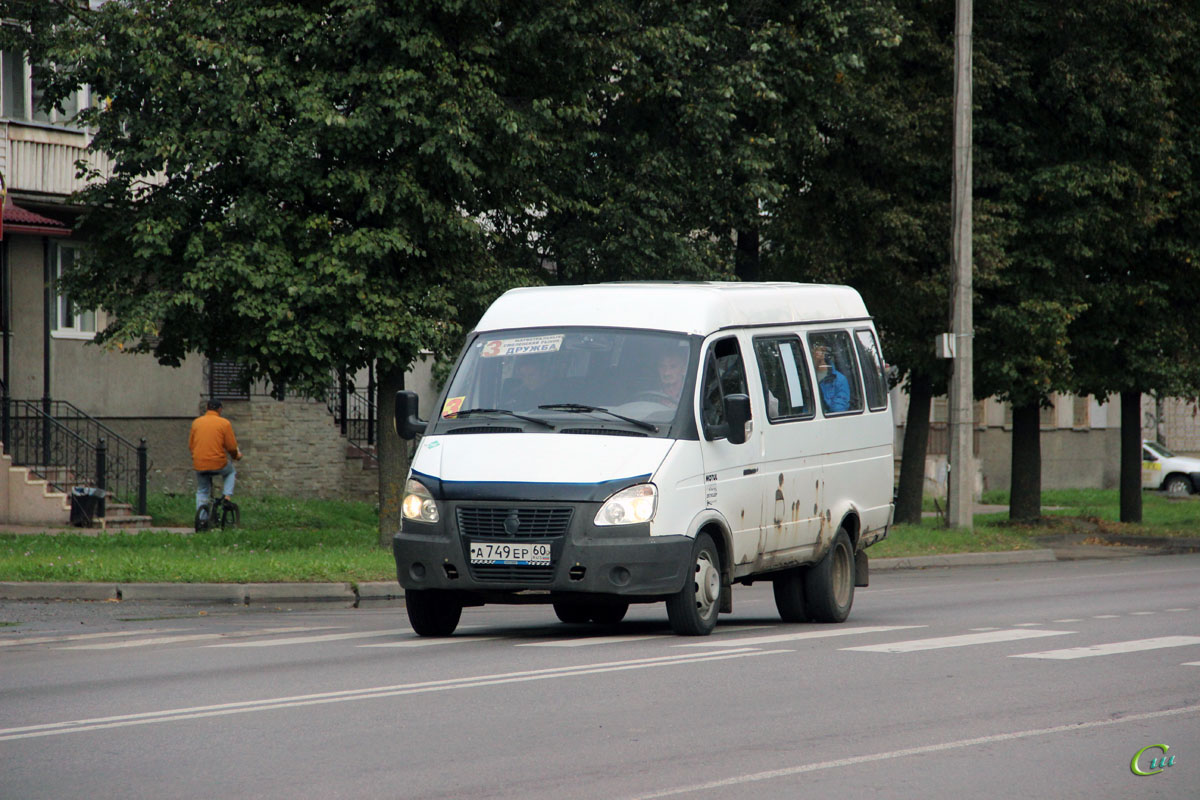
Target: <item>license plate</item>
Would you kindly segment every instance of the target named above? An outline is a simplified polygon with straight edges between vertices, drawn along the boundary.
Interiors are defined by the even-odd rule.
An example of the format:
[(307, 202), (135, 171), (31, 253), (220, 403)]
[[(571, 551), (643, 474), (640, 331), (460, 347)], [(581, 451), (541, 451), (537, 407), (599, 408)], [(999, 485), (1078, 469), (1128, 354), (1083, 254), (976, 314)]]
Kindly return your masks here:
[(488, 542), (470, 542), (469, 547), (471, 563), (489, 565), (527, 565), (536, 566), (551, 565), (551, 545), (547, 543), (510, 543)]

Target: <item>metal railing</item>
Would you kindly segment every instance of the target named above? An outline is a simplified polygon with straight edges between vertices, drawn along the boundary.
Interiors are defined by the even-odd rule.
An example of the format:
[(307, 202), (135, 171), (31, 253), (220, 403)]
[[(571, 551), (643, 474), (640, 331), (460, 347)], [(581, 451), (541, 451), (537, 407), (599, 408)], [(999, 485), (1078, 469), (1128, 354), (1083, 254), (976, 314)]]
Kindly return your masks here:
[(145, 438), (136, 446), (102, 423), (66, 401), (3, 398), (0, 402), (0, 434), (3, 438), (4, 453), (11, 457), (14, 466), (22, 466), (57, 490), (69, 494), (74, 487), (93, 487), (105, 490), (118, 500), (130, 503), (138, 514), (146, 514), (146, 481), (149, 465)]
[(334, 380), (334, 390), (326, 393), (326, 407), (338, 422), (339, 428), (350, 444), (365, 452), (372, 453), (376, 443), (377, 429), (377, 407), (374, 401), (374, 371), (370, 370), (368, 376), (368, 384), (366, 388), (353, 386), (343, 373), (339, 373)]

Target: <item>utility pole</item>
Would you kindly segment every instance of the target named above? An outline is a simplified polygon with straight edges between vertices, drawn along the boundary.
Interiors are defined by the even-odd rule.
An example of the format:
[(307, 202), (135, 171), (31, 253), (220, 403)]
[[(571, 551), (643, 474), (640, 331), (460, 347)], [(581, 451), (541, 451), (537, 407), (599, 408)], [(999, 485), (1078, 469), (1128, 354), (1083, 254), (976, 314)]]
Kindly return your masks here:
[(973, 374), (972, 207), (972, 49), (973, 0), (956, 0), (952, 216), (951, 377), (949, 391), (949, 442), (948, 525), (973, 530), (974, 453)]

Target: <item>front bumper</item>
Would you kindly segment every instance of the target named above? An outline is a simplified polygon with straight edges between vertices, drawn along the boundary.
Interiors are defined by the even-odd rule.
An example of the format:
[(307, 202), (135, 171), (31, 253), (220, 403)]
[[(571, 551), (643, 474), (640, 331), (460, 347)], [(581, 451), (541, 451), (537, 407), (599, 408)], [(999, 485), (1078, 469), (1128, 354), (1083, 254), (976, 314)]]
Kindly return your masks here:
[[(392, 541), (398, 580), (406, 590), (434, 589), (473, 592), (490, 595), (530, 591), (610, 594), (626, 597), (671, 595), (682, 588), (691, 562), (693, 541), (684, 535), (649, 536), (649, 524), (599, 527), (592, 523), (601, 504), (592, 502), (550, 502), (484, 501), (442, 502), (443, 520), (435, 524), (405, 520)], [(470, 542), (549, 543), (551, 554), (550, 565), (479, 565), (470, 562), (469, 547)]]

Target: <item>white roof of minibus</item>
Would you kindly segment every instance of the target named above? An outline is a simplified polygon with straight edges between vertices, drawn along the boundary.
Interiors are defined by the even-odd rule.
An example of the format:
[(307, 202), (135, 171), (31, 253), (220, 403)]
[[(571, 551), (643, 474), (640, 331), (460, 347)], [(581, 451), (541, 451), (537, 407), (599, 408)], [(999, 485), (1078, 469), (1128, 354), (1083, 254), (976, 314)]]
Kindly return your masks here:
[(711, 282), (683, 283), (630, 282), (583, 285), (516, 288), (505, 293), (492, 304), (475, 327), (477, 331), (525, 328), (576, 326), (651, 329), (701, 335), (732, 327), (867, 319), (869, 315), (859, 293), (851, 287), (819, 284)]

